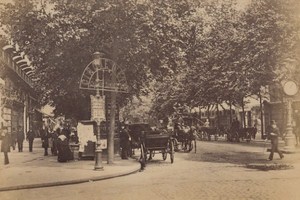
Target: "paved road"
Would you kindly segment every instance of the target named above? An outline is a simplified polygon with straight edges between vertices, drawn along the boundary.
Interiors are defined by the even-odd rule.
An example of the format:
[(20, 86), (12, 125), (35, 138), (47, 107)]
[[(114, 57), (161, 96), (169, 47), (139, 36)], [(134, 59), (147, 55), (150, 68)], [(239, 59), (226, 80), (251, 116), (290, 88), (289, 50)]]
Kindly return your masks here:
[[(175, 162), (171, 164), (169, 158), (166, 162), (161, 160), (161, 155), (155, 155), (154, 160), (149, 163), (145, 171), (128, 176), (109, 180), (74, 185), (15, 191), (0, 193), (0, 200), (10, 199), (29, 199), (33, 200), (50, 199), (82, 199), (97, 200), (101, 199), (110, 200), (145, 199), (150, 200), (163, 199), (188, 199), (249, 199), (262, 200), (269, 199), (292, 200), (300, 199), (300, 193), (299, 188), (300, 184), (299, 161), (294, 159), (295, 155), (286, 155), (285, 160), (280, 160), (276, 156), (273, 161), (266, 161), (268, 154), (264, 152), (262, 145), (235, 144), (231, 144), (223, 142), (203, 142), (199, 141), (197, 153), (176, 153), (175, 158)], [(264, 166), (267, 169), (271, 169), (267, 166), (278, 170), (260, 170), (248, 168), (247, 166), (258, 167)]]

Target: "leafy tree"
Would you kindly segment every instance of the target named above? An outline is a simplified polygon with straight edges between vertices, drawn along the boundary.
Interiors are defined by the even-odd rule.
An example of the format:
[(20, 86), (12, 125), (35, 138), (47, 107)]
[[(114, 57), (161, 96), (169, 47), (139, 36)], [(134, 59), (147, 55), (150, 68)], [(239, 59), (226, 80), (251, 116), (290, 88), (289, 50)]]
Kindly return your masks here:
[[(187, 31), (185, 41), (186, 45), (184, 51), (185, 53), (187, 72), (183, 79), (181, 84), (183, 88), (178, 89), (183, 100), (193, 106), (214, 104), (226, 101), (243, 106), (245, 97), (255, 94), (259, 94), (261, 87), (271, 84), (280, 78), (280, 74), (288, 74), (282, 69), (283, 61), (290, 55), (294, 55), (299, 46), (299, 22), (299, 17), (293, 5), (299, 5), (294, 1), (288, 1), (288, 4), (281, 1), (262, 0), (251, 2), (248, 7), (242, 9), (237, 9), (237, 4), (232, 1), (212, 1), (199, 4), (190, 11), (192, 13), (187, 20)], [(294, 58), (294, 63), (297, 67), (298, 60)]]
[(29, 57), (33, 66), (36, 68), (36, 77), (38, 77), (37, 88), (40, 91), (42, 103), (50, 103), (56, 107), (56, 113), (63, 113), (67, 115), (78, 115), (75, 117), (80, 118), (81, 112), (79, 112), (88, 101), (88, 95), (78, 89), (81, 74), (84, 68), (92, 59), (91, 54), (96, 51), (101, 51), (105, 52), (107, 57), (114, 59), (118, 65), (124, 69), (130, 89), (130, 93), (135, 94), (139, 94), (147, 83), (147, 64), (155, 61), (154, 60), (147, 49), (150, 45), (146, 43), (147, 32), (145, 29), (150, 22), (146, 13), (147, 9), (144, 5), (132, 0), (116, 2), (108, 1), (94, 2), (96, 1), (87, 1), (83, 3), (80, 1), (73, 1), (69, 4), (61, 1), (52, 0), (53, 11), (47, 13), (44, 6), (35, 6), (32, 0), (26, 2), (18, 0), (15, 4), (9, 4), (5, 5), (1, 13), (1, 24), (5, 25), (6, 32), (11, 40), (21, 48)]

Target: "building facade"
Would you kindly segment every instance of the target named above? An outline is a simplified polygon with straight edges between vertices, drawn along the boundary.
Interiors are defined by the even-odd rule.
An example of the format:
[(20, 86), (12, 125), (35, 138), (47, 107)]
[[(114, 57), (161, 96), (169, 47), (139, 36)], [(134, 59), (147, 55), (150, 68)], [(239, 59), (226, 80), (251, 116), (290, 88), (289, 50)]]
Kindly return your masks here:
[(17, 130), (23, 130), (24, 135), (31, 128), (35, 131), (38, 136), (38, 131), (42, 125), (42, 114), (39, 112), (40, 108), (34, 88), (33, 67), (28, 64), (26, 57), (19, 52), (11, 45), (8, 45), (1, 47), (1, 54), (0, 61), (1, 69), (0, 73), (1, 83), (0, 91), (1, 90), (0, 112), (1, 118), (1, 128), (6, 127), (9, 133), (13, 135), (15, 134)]

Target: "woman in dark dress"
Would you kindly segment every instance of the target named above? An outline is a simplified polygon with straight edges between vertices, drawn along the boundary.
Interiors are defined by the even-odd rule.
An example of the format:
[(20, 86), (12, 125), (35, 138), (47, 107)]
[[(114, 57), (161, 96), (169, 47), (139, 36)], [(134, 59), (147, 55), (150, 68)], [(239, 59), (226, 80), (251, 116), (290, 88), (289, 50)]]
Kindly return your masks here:
[(64, 134), (61, 133), (58, 137), (57, 143), (58, 157), (58, 162), (68, 162), (66, 161), (74, 159), (71, 157), (73, 157), (71, 151), (69, 147), (69, 142), (67, 138)]

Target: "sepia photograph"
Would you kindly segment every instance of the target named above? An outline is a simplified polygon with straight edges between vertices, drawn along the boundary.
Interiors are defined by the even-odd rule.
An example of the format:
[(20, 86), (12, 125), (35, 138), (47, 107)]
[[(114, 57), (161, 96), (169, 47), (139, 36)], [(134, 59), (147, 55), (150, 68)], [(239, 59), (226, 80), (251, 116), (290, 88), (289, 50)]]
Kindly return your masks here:
[(300, 200), (300, 126), (300, 0), (0, 0), (0, 200), (215, 200)]

